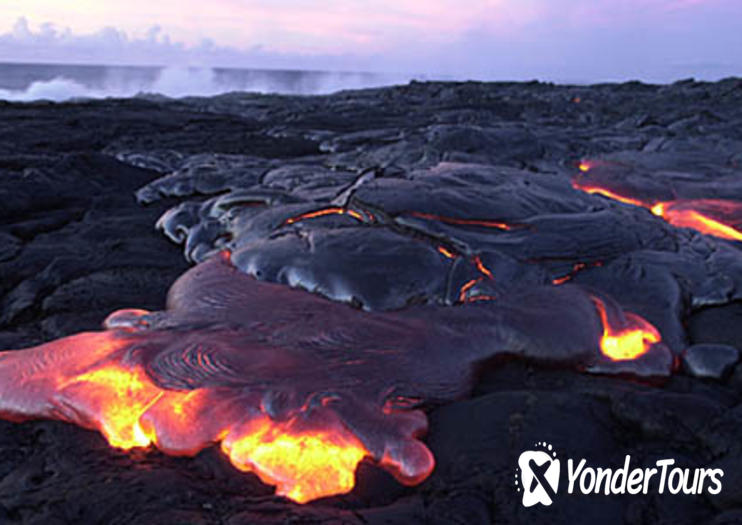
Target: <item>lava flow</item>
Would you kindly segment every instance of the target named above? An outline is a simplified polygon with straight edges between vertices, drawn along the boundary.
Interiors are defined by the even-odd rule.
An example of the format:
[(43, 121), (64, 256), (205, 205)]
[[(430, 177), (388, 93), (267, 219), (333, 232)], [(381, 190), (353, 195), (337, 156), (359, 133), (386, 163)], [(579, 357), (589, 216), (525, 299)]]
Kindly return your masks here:
[[(592, 194), (598, 194), (616, 201), (646, 208), (672, 225), (682, 228), (690, 228), (702, 233), (729, 240), (742, 241), (742, 231), (734, 226), (742, 224), (742, 203), (729, 200), (717, 199), (680, 199), (668, 201), (645, 201), (632, 197), (626, 196), (593, 181), (583, 181), (578, 176), (572, 180), (572, 185), (575, 189)], [(587, 173), (592, 168), (591, 164), (584, 162), (579, 165), (580, 172)]]
[(611, 360), (616, 361), (634, 360), (647, 353), (653, 345), (661, 341), (661, 336), (655, 327), (641, 317), (630, 312), (624, 312), (625, 322), (622, 327), (614, 326), (609, 319), (605, 305), (600, 299), (593, 298), (603, 326), (603, 333), (600, 343), (601, 352)]
[(369, 454), (360, 441), (348, 431), (340, 432), (317, 431), (313, 432), (292, 432), (290, 425), (275, 423), (266, 416), (254, 421), (241, 433), (222, 442), (222, 449), (238, 469), (245, 471), (254, 471), (264, 483), (277, 486), (277, 493), (300, 503), (304, 503), (325, 495), (342, 494), (351, 491), (355, 484), (355, 471), (361, 460)]
[[(458, 399), (471, 389), (475, 369), (499, 354), (588, 367), (603, 359), (598, 350), (615, 360), (635, 358), (660, 336), (640, 318), (628, 313), (619, 328), (608, 324), (615, 311), (600, 309), (604, 333), (583, 320), (595, 315), (595, 300), (578, 286), (539, 286), (474, 307), (468, 303), (489, 297), (468, 298), (468, 292), (478, 281), (494, 278), (479, 256), (470, 261), (480, 274), (462, 287), (462, 305), (456, 308), (428, 305), (387, 312), (364, 312), (291, 287), (259, 281), (238, 270), (227, 255), (216, 256), (190, 269), (171, 286), (165, 311), (120, 310), (107, 318), (104, 331), (78, 334), (24, 350), (0, 352), (0, 417), (16, 421), (38, 418), (58, 419), (101, 432), (112, 446), (123, 449), (153, 446), (170, 455), (192, 455), (217, 443), (237, 469), (252, 472), (282, 495), (301, 503), (322, 497), (346, 493), (354, 487), (357, 464), (367, 458), (404, 484), (415, 485), (428, 477), (436, 464), (431, 452), (419, 438), (427, 431), (427, 417), (413, 406), (389, 404), (391, 399)], [(636, 366), (642, 374), (668, 375), (671, 361), (668, 348), (658, 344), (652, 348), (666, 357)], [(623, 371), (609, 362), (602, 372)]]
[[(154, 445), (171, 455), (194, 455), (211, 442), (219, 442), (233, 465), (241, 470), (254, 472), (263, 482), (276, 486), (276, 493), (301, 503), (327, 495), (347, 493), (354, 487), (354, 473), (359, 462), (369, 454), (361, 442), (341, 424), (325, 417), (321, 425), (309, 426), (299, 416), (283, 421), (274, 421), (264, 413), (238, 410), (235, 401), (225, 403), (207, 389), (175, 390), (160, 388), (149, 376), (133, 352), (122, 355), (129, 341), (111, 332), (83, 334), (38, 347), (29, 352), (44, 354), (53, 347), (61, 350), (55, 357), (76, 357), (68, 363), (55, 360), (55, 366), (46, 373), (21, 374), (17, 383), (21, 388), (35, 392), (51, 389), (64, 403), (55, 409), (47, 404), (36, 405), (32, 397), (18, 398), (17, 393), (0, 388), (3, 399), (0, 414), (14, 420), (22, 420), (32, 416), (58, 417), (100, 431), (112, 447), (126, 450)], [(0, 363), (11, 368), (21, 352), (0, 353)], [(8, 383), (8, 377), (0, 375), (0, 387)]]
[[(153, 446), (170, 455), (190, 456), (216, 443), (238, 470), (254, 472), (263, 482), (276, 486), (276, 493), (300, 503), (331, 495), (345, 494), (354, 488), (356, 466), (366, 457), (390, 472), (403, 484), (417, 484), (427, 477), (435, 466), (431, 452), (416, 438), (426, 431), (427, 422), (422, 412), (411, 408), (403, 412), (383, 412), (382, 406), (356, 398), (355, 392), (339, 397), (340, 388), (361, 384), (361, 376), (380, 376), (371, 366), (366, 375), (344, 351), (337, 354), (330, 339), (318, 339), (329, 347), (323, 354), (306, 339), (310, 327), (321, 330), (306, 314), (316, 309), (341, 327), (354, 326), (337, 318), (356, 314), (350, 308), (280, 286), (259, 283), (232, 267), (229, 258), (221, 255), (187, 273), (171, 288), (169, 319), (182, 329), (158, 328), (156, 315), (143, 310), (120, 310), (106, 319), (106, 332), (78, 334), (23, 351), (0, 352), (0, 417), (15, 421), (42, 418), (59, 419), (101, 432), (111, 446), (125, 450)], [(357, 329), (374, 333), (371, 339), (393, 349), (397, 336), (385, 320), (382, 327)], [(274, 322), (274, 332), (261, 333), (261, 324)], [(360, 334), (353, 336), (360, 346), (363, 339)], [(384, 382), (378, 390), (390, 391)], [(292, 327), (287, 339), (284, 326)]]
[(662, 217), (671, 224), (678, 227), (691, 228), (703, 233), (730, 240), (742, 241), (742, 231), (723, 221), (739, 224), (742, 223), (742, 204), (733, 201), (713, 199), (690, 199), (655, 203), (650, 209), (656, 215)]

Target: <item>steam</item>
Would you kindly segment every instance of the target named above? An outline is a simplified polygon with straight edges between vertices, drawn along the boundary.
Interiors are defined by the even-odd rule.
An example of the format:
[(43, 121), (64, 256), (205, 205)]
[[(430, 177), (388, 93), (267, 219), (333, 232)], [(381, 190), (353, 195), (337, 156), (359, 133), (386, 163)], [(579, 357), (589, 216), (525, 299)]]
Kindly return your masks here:
[(175, 98), (190, 96), (211, 96), (235, 91), (302, 95), (325, 94), (347, 89), (360, 89), (407, 82), (413, 77), (370, 73), (351, 73), (280, 71), (222, 70), (210, 68), (177, 67), (144, 70), (148, 74), (125, 74), (121, 68), (108, 68), (103, 82), (89, 82), (63, 75), (47, 80), (36, 80), (23, 89), (0, 89), (0, 100), (17, 101), (34, 101), (39, 100), (62, 101), (74, 99), (122, 98), (145, 94), (157, 94)]

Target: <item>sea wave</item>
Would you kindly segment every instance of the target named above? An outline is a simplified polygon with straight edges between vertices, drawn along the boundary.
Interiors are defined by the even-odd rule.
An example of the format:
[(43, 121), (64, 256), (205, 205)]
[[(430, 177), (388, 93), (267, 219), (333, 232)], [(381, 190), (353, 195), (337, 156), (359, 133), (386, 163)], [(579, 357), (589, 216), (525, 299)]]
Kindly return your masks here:
[(368, 88), (407, 82), (412, 77), (370, 73), (352, 73), (281, 71), (220, 70), (211, 68), (167, 67), (160, 70), (149, 79), (137, 78), (126, 78), (119, 73), (111, 74), (101, 83), (93, 85), (66, 75), (61, 75), (49, 80), (36, 80), (23, 89), (0, 89), (0, 100), (15, 101), (35, 101), (40, 100), (63, 101), (78, 99), (120, 98), (146, 94), (156, 94), (174, 98), (190, 96), (210, 96), (237, 91), (305, 95), (334, 93), (341, 90)]

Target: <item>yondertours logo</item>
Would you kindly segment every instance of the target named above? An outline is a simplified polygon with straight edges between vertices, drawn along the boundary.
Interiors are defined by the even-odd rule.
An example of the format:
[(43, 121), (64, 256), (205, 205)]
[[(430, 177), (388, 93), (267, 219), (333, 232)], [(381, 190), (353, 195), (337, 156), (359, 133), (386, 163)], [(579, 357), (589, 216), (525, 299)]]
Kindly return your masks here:
[[(718, 468), (683, 468), (675, 465), (675, 458), (659, 459), (651, 466), (638, 466), (633, 463), (630, 455), (626, 455), (623, 464), (619, 466), (594, 466), (589, 464), (585, 458), (575, 462), (572, 458), (566, 459), (566, 493), (570, 495), (575, 494), (616, 495), (627, 494), (631, 495), (655, 493), (660, 494), (684, 495), (719, 494), (722, 489), (723, 470)], [(533, 449), (525, 450), (519, 457), (515, 477), (515, 489), (522, 494), (522, 503), (525, 508), (540, 504), (548, 507), (555, 501), (560, 483), (561, 465), (553, 446), (545, 442), (536, 442)]]
[(515, 483), (518, 491), (522, 490), (523, 494), (522, 504), (527, 508), (537, 504), (548, 506), (552, 504), (558, 489), (560, 473), (560, 461), (556, 457), (556, 453), (551, 445), (544, 442), (539, 442), (534, 445), (537, 449), (524, 451), (519, 457)]

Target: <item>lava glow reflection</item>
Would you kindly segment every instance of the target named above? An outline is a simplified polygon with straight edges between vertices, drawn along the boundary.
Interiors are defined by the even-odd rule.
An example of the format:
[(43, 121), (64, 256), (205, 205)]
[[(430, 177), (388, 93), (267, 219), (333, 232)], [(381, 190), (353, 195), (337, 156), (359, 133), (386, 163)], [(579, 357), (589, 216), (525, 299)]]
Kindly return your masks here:
[[(742, 241), (742, 232), (733, 225), (742, 224), (742, 203), (719, 199), (684, 199), (656, 202), (644, 201), (618, 193), (595, 182), (585, 182), (576, 178), (571, 182), (574, 188), (587, 193), (601, 195), (616, 201), (649, 209), (653, 214), (662, 218), (668, 223), (681, 228), (690, 228), (702, 233), (729, 240)], [(589, 167), (583, 171), (581, 163), (580, 168), (583, 172), (589, 171)]]
[(625, 311), (625, 327), (614, 327), (609, 320), (604, 303), (598, 299), (594, 298), (594, 302), (598, 311), (603, 327), (603, 333), (600, 344), (602, 353), (611, 360), (618, 361), (637, 359), (648, 352), (652, 345), (661, 341), (661, 336), (655, 327), (638, 315)]

